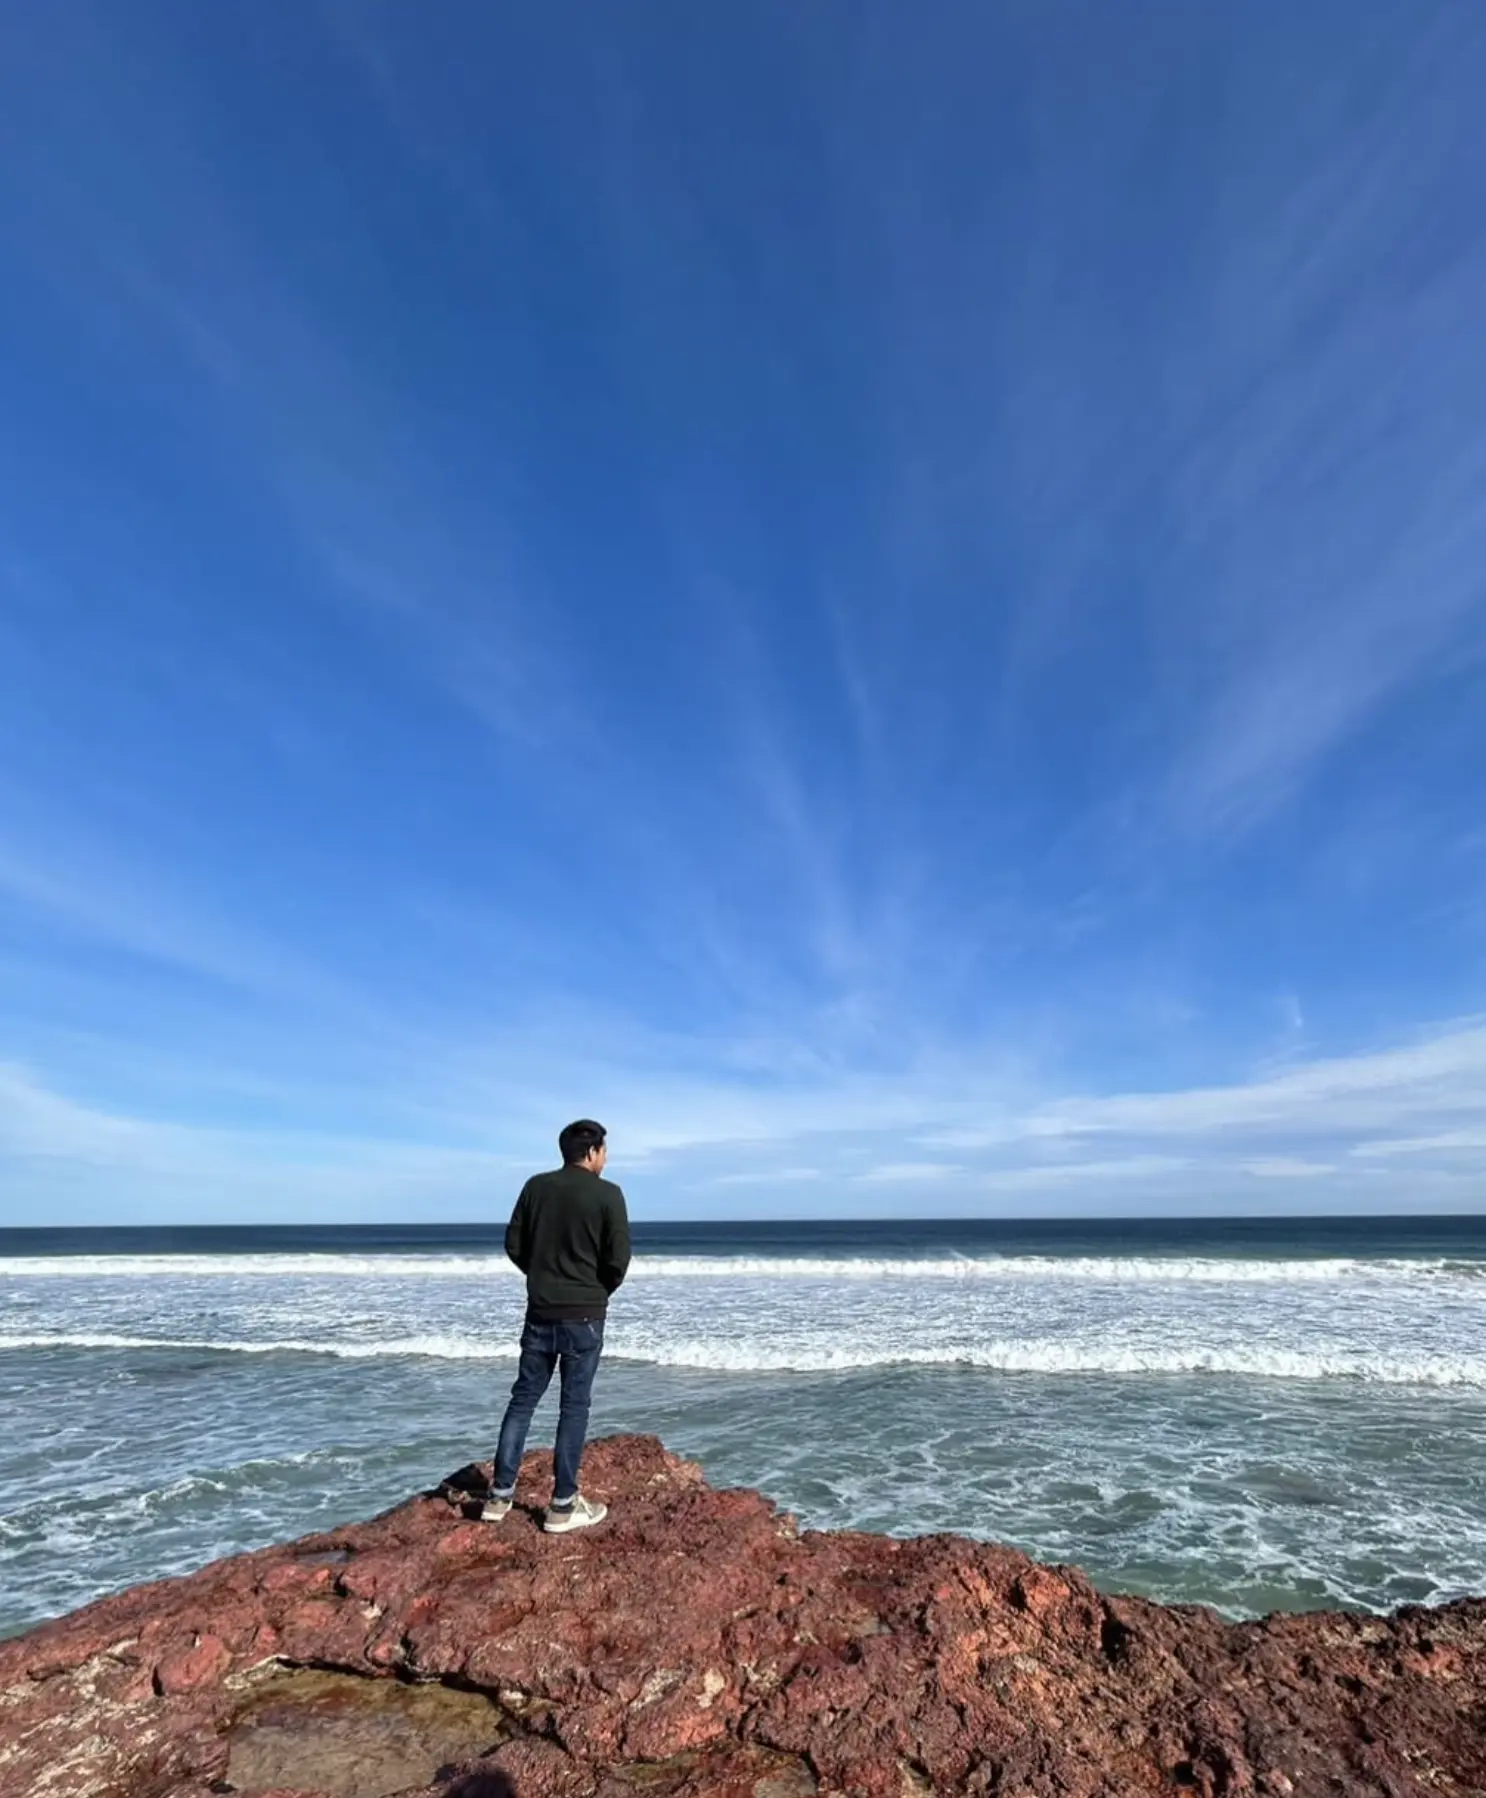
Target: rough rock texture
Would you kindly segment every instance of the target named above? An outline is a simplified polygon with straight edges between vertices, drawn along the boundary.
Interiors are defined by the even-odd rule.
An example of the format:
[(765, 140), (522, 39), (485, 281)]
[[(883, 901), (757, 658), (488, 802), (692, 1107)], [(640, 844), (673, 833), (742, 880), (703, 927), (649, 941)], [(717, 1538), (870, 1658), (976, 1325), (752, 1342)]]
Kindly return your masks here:
[[(551, 1475), (547, 1456), (528, 1458), (519, 1507), (498, 1527), (465, 1518), (446, 1495), (424, 1495), (372, 1521), (213, 1565), (188, 1578), (135, 1588), (0, 1646), (0, 1794), (13, 1798), (203, 1798), (212, 1793), (445, 1798), (798, 1798), (812, 1792), (903, 1798), (919, 1793), (1486, 1794), (1486, 1599), (1381, 1618), (1323, 1613), (1231, 1626), (1207, 1610), (1101, 1597), (1080, 1573), (951, 1536), (898, 1541), (857, 1534), (805, 1534), (755, 1492), (718, 1492), (653, 1439), (622, 1437), (592, 1445), (584, 1488), (614, 1507), (606, 1524), (571, 1536), (543, 1536), (534, 1507)], [(483, 1470), (467, 1469), (450, 1486), (472, 1490)]]

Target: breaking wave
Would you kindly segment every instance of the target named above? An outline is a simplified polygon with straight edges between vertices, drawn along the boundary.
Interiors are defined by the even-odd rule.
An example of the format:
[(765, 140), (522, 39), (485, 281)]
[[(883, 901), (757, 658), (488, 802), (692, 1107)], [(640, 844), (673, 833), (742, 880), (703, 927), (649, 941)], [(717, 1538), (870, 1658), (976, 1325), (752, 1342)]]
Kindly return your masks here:
[[(849, 1348), (698, 1340), (658, 1341), (615, 1331), (606, 1350), (610, 1359), (665, 1367), (732, 1373), (829, 1373), (905, 1367), (961, 1367), (1008, 1374), (1182, 1376), (1216, 1375), (1258, 1379), (1331, 1380), (1440, 1387), (1486, 1387), (1486, 1356), (1438, 1354), (1371, 1354), (1343, 1347), (1304, 1350), (1232, 1344), (1167, 1348), (1134, 1344), (1082, 1344), (1012, 1339), (907, 1349), (861, 1344)], [(0, 1352), (51, 1350), (165, 1351), (241, 1355), (311, 1355), (353, 1360), (408, 1358), (484, 1362), (513, 1361), (516, 1353), (511, 1343), (437, 1334), (340, 1341), (308, 1338), (192, 1339), (85, 1332), (39, 1333), (0, 1336)]]
[[(1263, 1257), (972, 1255), (878, 1258), (849, 1256), (781, 1257), (754, 1255), (637, 1255), (630, 1270), (632, 1280), (750, 1279), (848, 1281), (888, 1280), (953, 1282), (1016, 1281), (1261, 1284), (1486, 1279), (1486, 1262), (1452, 1258)], [(0, 1279), (298, 1278), (320, 1280), (458, 1280), (520, 1277), (503, 1255), (269, 1254), (0, 1257)]]

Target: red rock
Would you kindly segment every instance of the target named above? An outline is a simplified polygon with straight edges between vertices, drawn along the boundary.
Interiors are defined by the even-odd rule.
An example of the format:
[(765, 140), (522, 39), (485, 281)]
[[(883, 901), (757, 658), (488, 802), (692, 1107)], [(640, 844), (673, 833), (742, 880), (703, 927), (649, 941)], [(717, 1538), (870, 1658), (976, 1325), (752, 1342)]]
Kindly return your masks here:
[(904, 1798), (920, 1793), (1310, 1795), (1441, 1798), (1486, 1792), (1486, 1599), (1377, 1617), (1319, 1613), (1230, 1626), (1208, 1610), (1101, 1596), (1076, 1569), (1039, 1567), (1013, 1551), (945, 1536), (902, 1542), (858, 1534), (804, 1534), (755, 1492), (711, 1492), (697, 1470), (646, 1438), (615, 1438), (591, 1446), (584, 1486), (613, 1507), (604, 1526), (560, 1538), (543, 1535), (535, 1507), (551, 1458), (529, 1457), (516, 1509), (499, 1527), (461, 1518), (442, 1497), (422, 1496), (378, 1518), (113, 1596), (0, 1647), (0, 1798), (200, 1798), (229, 1790), (260, 1798), (635, 1798), (637, 1783), (654, 1798), (802, 1798), (809, 1792)]
[(217, 1684), (232, 1665), (233, 1655), (221, 1638), (215, 1635), (209, 1634), (197, 1638), (190, 1646), (174, 1648), (157, 1662), (154, 1674), (155, 1688), (164, 1695), (188, 1692), (198, 1687)]

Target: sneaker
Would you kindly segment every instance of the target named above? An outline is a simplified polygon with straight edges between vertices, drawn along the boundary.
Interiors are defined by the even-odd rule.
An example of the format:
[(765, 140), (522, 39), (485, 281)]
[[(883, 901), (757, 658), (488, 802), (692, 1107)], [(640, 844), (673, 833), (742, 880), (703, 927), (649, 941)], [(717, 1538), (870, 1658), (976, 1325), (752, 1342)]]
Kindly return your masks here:
[(544, 1530), (549, 1533), (563, 1533), (597, 1524), (606, 1517), (608, 1508), (605, 1504), (577, 1495), (569, 1506), (564, 1507), (548, 1506), (544, 1522)]
[(493, 1497), (484, 1502), (479, 1514), (480, 1520), (491, 1523), (499, 1523), (508, 1515), (512, 1508), (512, 1499), (502, 1497)]

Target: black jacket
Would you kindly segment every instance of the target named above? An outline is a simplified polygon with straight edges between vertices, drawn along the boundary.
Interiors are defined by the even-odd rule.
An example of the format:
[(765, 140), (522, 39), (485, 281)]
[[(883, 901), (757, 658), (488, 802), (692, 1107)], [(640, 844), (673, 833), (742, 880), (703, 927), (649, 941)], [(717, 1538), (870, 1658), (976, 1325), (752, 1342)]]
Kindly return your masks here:
[(603, 1317), (609, 1297), (623, 1281), (632, 1255), (625, 1199), (619, 1186), (581, 1167), (569, 1166), (530, 1178), (523, 1188), (506, 1231), (506, 1254), (527, 1277), (528, 1314), (542, 1321)]

